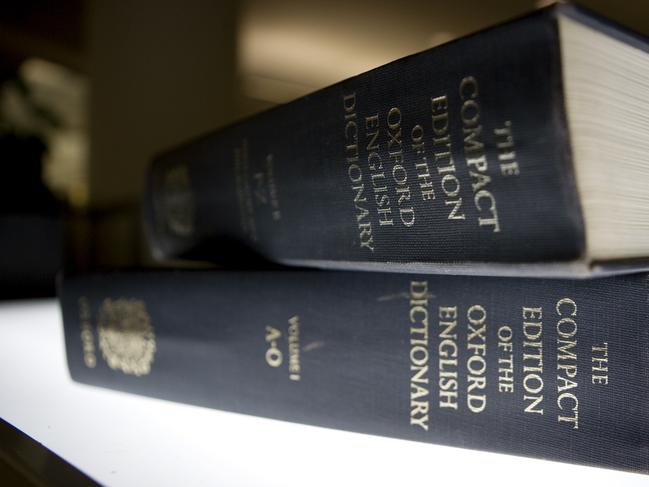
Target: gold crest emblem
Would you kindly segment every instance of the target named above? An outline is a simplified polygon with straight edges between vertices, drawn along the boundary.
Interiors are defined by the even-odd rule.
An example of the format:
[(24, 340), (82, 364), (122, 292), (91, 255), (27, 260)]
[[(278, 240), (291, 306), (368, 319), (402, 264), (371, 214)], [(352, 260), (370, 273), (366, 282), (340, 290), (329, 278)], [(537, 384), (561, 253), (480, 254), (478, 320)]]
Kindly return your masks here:
[(162, 200), (162, 204), (167, 227), (169, 231), (181, 237), (190, 237), (194, 232), (195, 204), (191, 186), (191, 182), (188, 170), (186, 166), (178, 166), (170, 169), (166, 172), (163, 183)]
[(154, 358), (156, 347), (154, 331), (144, 302), (140, 300), (120, 298), (121, 299), (104, 299), (98, 314), (98, 327), (99, 347), (103, 356), (110, 368), (129, 374), (139, 376), (149, 374)]

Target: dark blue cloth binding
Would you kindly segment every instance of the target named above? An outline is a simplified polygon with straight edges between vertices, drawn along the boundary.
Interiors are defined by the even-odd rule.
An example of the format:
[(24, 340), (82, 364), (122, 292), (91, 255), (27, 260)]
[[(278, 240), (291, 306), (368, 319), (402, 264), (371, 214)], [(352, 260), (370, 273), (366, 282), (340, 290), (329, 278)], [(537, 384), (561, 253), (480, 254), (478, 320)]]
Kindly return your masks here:
[[(564, 106), (557, 15), (567, 15), (637, 45), (641, 38), (572, 6), (555, 6), (385, 65), (191, 142), (156, 158), (150, 171), (145, 214), (150, 243), (157, 255), (229, 262), (242, 249), (274, 262), (329, 268), (452, 273), (577, 276), (606, 271), (607, 262), (595, 267), (585, 254), (585, 235), (573, 168)], [(611, 272), (627, 272), (648, 267), (645, 262), (617, 262), (607, 268)]]
[(61, 295), (69, 369), (73, 379), (84, 383), (224, 410), (358, 432), (648, 473), (649, 469), (649, 293), (646, 275), (576, 281), (315, 271), (253, 272), (167, 272), (76, 277), (63, 281)]

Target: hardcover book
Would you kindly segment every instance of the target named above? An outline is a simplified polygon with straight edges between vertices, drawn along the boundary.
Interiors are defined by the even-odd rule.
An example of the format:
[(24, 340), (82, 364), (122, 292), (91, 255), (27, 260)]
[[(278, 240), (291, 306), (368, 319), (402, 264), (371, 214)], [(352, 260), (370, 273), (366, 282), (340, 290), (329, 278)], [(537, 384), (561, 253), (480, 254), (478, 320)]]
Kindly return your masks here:
[(162, 271), (154, 273), (120, 273), (65, 279), (61, 295), (69, 369), (74, 380), (89, 384), (229, 411), (358, 432), (647, 473), (649, 468), (649, 287), (646, 274), (577, 281), (347, 272), (303, 271), (248, 272)]
[(157, 157), (150, 170), (146, 201), (146, 219), (151, 245), (157, 256), (221, 261), (231, 248), (242, 248), (271, 261), (294, 265), (333, 268), (436, 273), (577, 276), (637, 270), (647, 267), (649, 252), (649, 128), (647, 86), (649, 63), (646, 40), (574, 6), (558, 5), (372, 70), (194, 141)]

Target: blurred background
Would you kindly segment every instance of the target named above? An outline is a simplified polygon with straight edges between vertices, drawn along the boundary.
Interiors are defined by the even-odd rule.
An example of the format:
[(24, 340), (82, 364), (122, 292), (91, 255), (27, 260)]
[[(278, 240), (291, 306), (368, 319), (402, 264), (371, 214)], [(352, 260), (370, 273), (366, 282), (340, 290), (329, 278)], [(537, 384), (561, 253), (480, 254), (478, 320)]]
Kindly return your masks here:
[[(403, 56), (423, 50), (547, 4), (531, 0), (455, 0), (451, 2), (429, 0), (371, 1), (306, 0), (182, 1), (156, 0), (26, 0), (3, 3), (0, 16), (0, 297), (53, 294), (53, 276), (64, 263), (68, 269), (81, 270), (151, 264), (140, 224), (139, 206), (146, 169), (153, 155), (188, 139)], [(642, 33), (649, 33), (649, 2), (586, 0), (583, 4)]]

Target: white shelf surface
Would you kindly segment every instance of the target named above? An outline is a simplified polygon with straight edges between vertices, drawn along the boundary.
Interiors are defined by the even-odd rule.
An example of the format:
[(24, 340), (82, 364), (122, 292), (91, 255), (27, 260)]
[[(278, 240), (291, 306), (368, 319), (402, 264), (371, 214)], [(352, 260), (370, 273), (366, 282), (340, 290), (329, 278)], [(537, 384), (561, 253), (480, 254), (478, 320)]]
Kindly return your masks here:
[(439, 446), (343, 432), (228, 413), (110, 391), (74, 383), (67, 372), (60, 311), (56, 300), (0, 303), (0, 417), (22, 430), (101, 483), (116, 486), (157, 485), (291, 486), (386, 485), (458, 485), (547, 487), (558, 482), (562, 485), (613, 486), (649, 485), (649, 478), (642, 475)]

